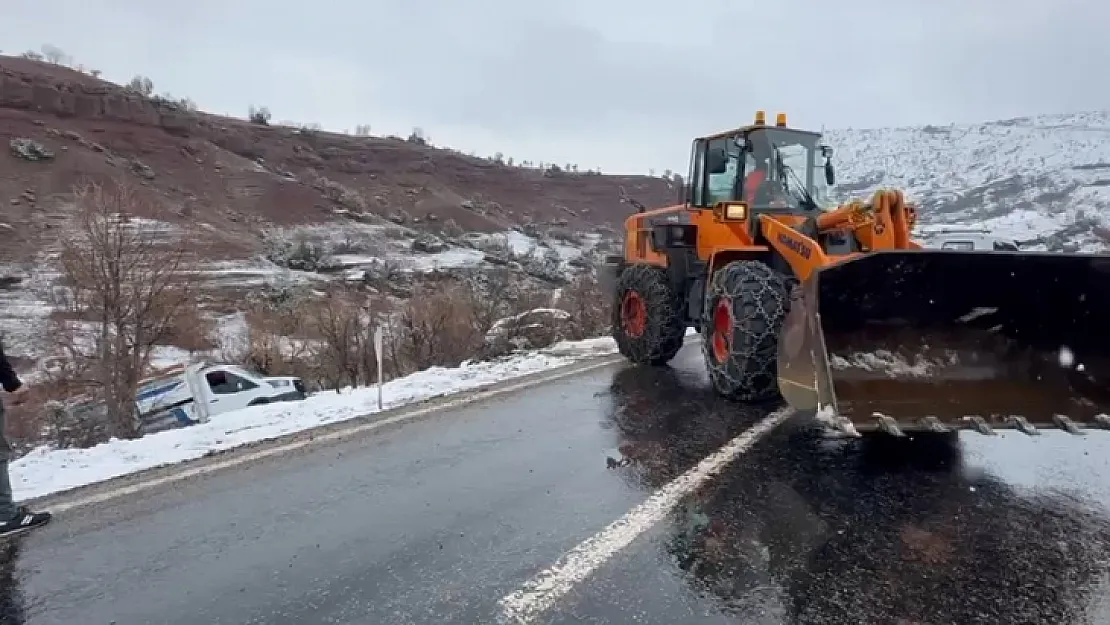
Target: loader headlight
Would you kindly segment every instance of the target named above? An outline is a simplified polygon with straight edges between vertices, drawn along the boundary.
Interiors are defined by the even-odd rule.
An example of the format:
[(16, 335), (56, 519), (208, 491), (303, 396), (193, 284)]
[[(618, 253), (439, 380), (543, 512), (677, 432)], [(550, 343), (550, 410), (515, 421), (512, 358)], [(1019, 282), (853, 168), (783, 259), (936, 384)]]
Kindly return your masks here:
[(716, 211), (719, 218), (723, 220), (734, 221), (741, 221), (747, 219), (748, 208), (746, 203), (742, 202), (730, 202), (719, 203)]

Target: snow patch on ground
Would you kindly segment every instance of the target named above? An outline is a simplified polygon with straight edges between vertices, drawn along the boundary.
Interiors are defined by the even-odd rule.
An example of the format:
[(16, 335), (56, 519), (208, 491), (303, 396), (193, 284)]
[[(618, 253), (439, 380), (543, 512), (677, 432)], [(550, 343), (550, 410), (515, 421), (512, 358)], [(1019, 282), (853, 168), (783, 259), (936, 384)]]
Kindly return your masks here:
[(529, 253), (540, 244), (537, 240), (519, 231), (511, 230), (502, 235), (506, 240), (513, 254), (520, 255), (524, 255)]
[[(224, 450), (378, 412), (376, 386), (317, 393), (302, 401), (251, 407), (213, 417), (211, 421), (189, 427), (155, 433), (136, 440), (113, 440), (88, 449), (55, 449), (40, 447), (12, 463), (10, 469), (15, 498), (21, 500), (41, 496), (157, 467), (199, 458), (211, 452)], [(606, 337), (572, 342), (563, 342), (546, 349), (516, 355), (494, 362), (465, 363), (457, 368), (433, 368), (387, 382), (382, 389), (384, 408), (390, 409), (435, 397), (472, 390), (488, 385), (563, 366), (588, 358), (616, 354), (615, 341)], [(226, 325), (233, 328), (234, 320), (226, 320)]]
[(222, 287), (226, 288), (258, 286), (272, 286), (280, 284), (294, 284), (319, 283), (327, 280), (327, 277), (313, 272), (290, 270), (263, 259), (250, 259), (239, 261), (221, 261), (205, 263), (195, 268), (194, 272), (204, 285), (210, 288)]
[(480, 251), (467, 248), (452, 248), (439, 253), (422, 255), (395, 255), (393, 259), (399, 262), (403, 268), (407, 268), (413, 271), (425, 273), (433, 271), (476, 267), (483, 262), (484, 254)]

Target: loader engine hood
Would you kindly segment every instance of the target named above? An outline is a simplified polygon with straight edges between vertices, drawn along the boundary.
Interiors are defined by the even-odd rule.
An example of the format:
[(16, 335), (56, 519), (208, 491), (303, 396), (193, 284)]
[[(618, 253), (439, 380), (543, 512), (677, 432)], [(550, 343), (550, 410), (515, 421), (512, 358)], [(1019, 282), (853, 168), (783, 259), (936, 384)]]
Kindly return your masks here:
[(831, 410), (860, 430), (886, 429), (894, 422), (904, 430), (973, 427), (977, 416), (993, 427), (1061, 427), (1098, 424), (1110, 410), (1110, 334), (1104, 322), (1110, 309), (1110, 256), (1046, 253), (915, 250), (876, 252), (818, 270), (795, 294), (780, 347), (780, 388), (789, 402), (799, 408)]

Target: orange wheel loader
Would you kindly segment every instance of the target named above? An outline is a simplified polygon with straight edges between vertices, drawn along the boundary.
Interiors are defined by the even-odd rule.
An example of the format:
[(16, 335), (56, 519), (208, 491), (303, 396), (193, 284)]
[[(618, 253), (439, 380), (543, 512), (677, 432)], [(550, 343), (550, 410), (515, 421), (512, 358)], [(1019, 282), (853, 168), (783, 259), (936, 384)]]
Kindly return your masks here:
[(927, 249), (910, 239), (916, 212), (899, 190), (879, 190), (870, 200), (834, 205), (828, 191), (835, 182), (832, 152), (819, 133), (789, 128), (783, 113), (769, 126), (761, 110), (752, 125), (694, 140), (683, 204), (635, 213), (627, 219), (623, 254), (607, 262), (607, 279), (613, 293), (612, 328), (620, 353), (636, 364), (665, 365), (678, 353), (688, 326), (702, 335), (702, 350), (712, 384), (720, 394), (745, 402), (783, 398), (798, 410), (812, 410), (827, 423), (850, 435), (877, 432), (898, 436), (916, 432), (952, 433), (969, 427), (989, 435), (996, 428), (1014, 428), (1033, 435), (1041, 428), (1058, 428), (1077, 434), (1087, 427), (1110, 427), (1110, 255)]

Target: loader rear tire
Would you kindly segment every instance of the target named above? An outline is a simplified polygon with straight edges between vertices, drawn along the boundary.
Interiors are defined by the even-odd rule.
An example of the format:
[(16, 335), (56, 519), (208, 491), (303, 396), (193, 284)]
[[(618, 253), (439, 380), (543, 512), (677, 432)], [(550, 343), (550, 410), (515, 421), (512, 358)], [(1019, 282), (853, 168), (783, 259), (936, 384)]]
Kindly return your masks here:
[(789, 308), (792, 279), (757, 261), (740, 260), (729, 263), (714, 274), (711, 281), (705, 312), (702, 348), (710, 378), (717, 392), (731, 399), (754, 402), (774, 399), (779, 396), (777, 381), (777, 355), (779, 336)]
[(671, 288), (665, 270), (649, 265), (630, 265), (623, 270), (617, 280), (612, 316), (612, 334), (617, 344), (619, 353), (633, 363), (658, 366), (668, 364), (683, 346), (686, 325), (682, 313), (683, 296)]

